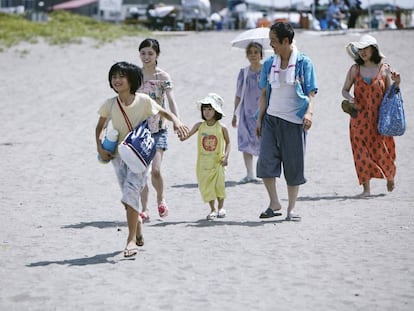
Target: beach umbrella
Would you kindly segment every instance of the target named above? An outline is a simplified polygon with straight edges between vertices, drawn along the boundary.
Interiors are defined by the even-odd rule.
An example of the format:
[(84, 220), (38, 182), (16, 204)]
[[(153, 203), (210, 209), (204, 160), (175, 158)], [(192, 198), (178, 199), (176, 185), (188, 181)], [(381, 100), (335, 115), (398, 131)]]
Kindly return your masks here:
[(260, 43), (263, 47), (264, 50), (271, 50), (270, 44), (269, 35), (270, 28), (266, 27), (260, 27), (258, 28), (250, 29), (239, 34), (235, 39), (231, 41), (231, 46), (236, 48), (245, 49), (250, 42), (255, 42)]

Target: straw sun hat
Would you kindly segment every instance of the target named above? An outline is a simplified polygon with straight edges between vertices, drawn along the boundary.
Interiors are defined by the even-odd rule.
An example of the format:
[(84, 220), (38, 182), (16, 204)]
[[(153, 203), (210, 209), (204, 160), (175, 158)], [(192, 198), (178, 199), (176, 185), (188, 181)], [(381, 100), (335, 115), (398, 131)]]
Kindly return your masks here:
[(377, 41), (373, 36), (369, 35), (362, 35), (359, 41), (351, 42), (346, 46), (346, 50), (348, 53), (354, 60), (359, 58), (358, 51), (367, 47), (372, 46), (376, 47), (381, 57), (386, 57), (380, 52), (379, 47)]
[(215, 93), (209, 93), (206, 97), (198, 101), (197, 102), (197, 103), (200, 109), (202, 104), (210, 104), (213, 108), (213, 109), (219, 113), (223, 116), (225, 116), (223, 112), (222, 108), (224, 101), (221, 96)]

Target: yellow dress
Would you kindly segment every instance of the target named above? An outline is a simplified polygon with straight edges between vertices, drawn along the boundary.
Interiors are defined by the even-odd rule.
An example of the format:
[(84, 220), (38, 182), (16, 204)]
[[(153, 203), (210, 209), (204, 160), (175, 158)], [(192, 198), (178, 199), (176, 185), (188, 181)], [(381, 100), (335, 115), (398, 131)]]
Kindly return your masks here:
[(221, 165), (220, 161), (224, 154), (225, 143), (221, 125), (218, 121), (212, 126), (208, 126), (206, 122), (203, 122), (200, 126), (198, 132), (198, 141), (197, 174), (198, 186), (204, 202), (208, 202), (218, 198), (223, 199), (225, 198), (225, 181), (224, 166)]

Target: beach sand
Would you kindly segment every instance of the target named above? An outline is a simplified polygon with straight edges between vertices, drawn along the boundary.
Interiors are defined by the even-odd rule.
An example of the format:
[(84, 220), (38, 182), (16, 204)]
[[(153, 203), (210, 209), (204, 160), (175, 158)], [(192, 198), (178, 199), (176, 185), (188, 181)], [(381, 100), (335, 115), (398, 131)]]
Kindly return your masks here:
[[(61, 47), (44, 44), (22, 44), (0, 53), (2, 130), (0, 141), (1, 174), (0, 283), (0, 310), (331, 310), (414, 310), (414, 183), (412, 157), (414, 150), (413, 106), (414, 88), (412, 53), (414, 45), (414, 31), (386, 31), (373, 33), (388, 61), (403, 76), (401, 85), (408, 125), (406, 134), (396, 138), (397, 158), (396, 190), (387, 194), (385, 180), (372, 180), (372, 198), (354, 199), (361, 190), (356, 178), (348, 133), (348, 116), (341, 111), (341, 89), (347, 70), (353, 64), (343, 48), (347, 43), (358, 39), (360, 33), (326, 34), (299, 30), (296, 35), (297, 47), (313, 58), (319, 85), (313, 124), (308, 136), (306, 166), (307, 183), (301, 187), (296, 210), (302, 217), (302, 222), (285, 222), (282, 217), (264, 220), (258, 217), (268, 204), (263, 184), (236, 184), (245, 174), (242, 156), (237, 150), (237, 134), (231, 125), (236, 79), (239, 69), (247, 64), (244, 51), (230, 48), (230, 42), (237, 32), (211, 32), (171, 34), (156, 34), (161, 46), (159, 66), (171, 74), (175, 84), (175, 94), (183, 121), (190, 127), (201, 118), (194, 102), (212, 91), (220, 94), (225, 100), (223, 123), (229, 127), (232, 148), (226, 173), (227, 193), (225, 205), (229, 216), (210, 222), (205, 220), (209, 207), (201, 200), (195, 177), (196, 137), (182, 143), (170, 130), (169, 145), (163, 164), (166, 197), (171, 213), (165, 220), (159, 219), (155, 206), (155, 190), (150, 188), (151, 222), (144, 225), (145, 245), (133, 260), (124, 260), (122, 253), (127, 235), (125, 212), (120, 204), (120, 194), (112, 166), (97, 162), (94, 132), (98, 117), (97, 110), (106, 98), (114, 96), (106, 78), (110, 67), (115, 61), (128, 61), (140, 64), (137, 49), (142, 37), (124, 38), (99, 47), (92, 41)], [(284, 214), (287, 206), (286, 182), (282, 179), (277, 181)]]

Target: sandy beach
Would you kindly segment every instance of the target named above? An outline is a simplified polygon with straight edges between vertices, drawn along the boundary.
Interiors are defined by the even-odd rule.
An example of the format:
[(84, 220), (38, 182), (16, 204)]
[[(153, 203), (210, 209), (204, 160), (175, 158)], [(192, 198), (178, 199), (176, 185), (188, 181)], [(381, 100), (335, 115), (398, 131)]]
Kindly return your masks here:
[[(210, 208), (201, 200), (195, 177), (196, 145), (195, 137), (181, 143), (170, 130), (169, 145), (163, 164), (166, 197), (171, 214), (161, 221), (156, 213), (154, 188), (150, 188), (151, 222), (144, 225), (145, 245), (133, 260), (124, 260), (122, 253), (127, 235), (125, 215), (120, 203), (120, 193), (112, 166), (97, 162), (94, 134), (98, 109), (105, 99), (115, 95), (108, 85), (107, 76), (110, 66), (117, 61), (128, 61), (139, 64), (138, 45), (144, 37), (128, 37), (99, 47), (89, 40), (80, 45), (50, 46), (44, 43), (19, 45), (0, 53), (1, 136), (0, 227), (0, 310), (245, 310), (414, 310), (414, 179), (412, 157), (414, 153), (414, 83), (412, 53), (414, 46), (414, 30), (373, 32), (387, 61), (402, 75), (401, 86), (408, 127), (404, 136), (396, 137), (397, 163), (396, 189), (391, 193), (387, 193), (385, 180), (373, 180), (371, 186), (372, 197), (365, 199), (353, 198), (362, 190), (357, 181), (348, 134), (348, 116), (341, 111), (341, 87), (352, 61), (343, 49), (346, 44), (359, 38), (359, 32), (335, 34), (298, 31), (295, 37), (298, 48), (313, 58), (319, 85), (313, 124), (308, 136), (306, 165), (305, 170), (308, 181), (300, 190), (297, 211), (302, 217), (302, 222), (285, 222), (283, 217), (261, 220), (258, 216), (267, 206), (267, 196), (263, 184), (237, 184), (245, 173), (242, 156), (237, 150), (237, 132), (230, 126), (238, 70), (247, 64), (244, 51), (231, 48), (230, 42), (238, 32), (208, 32), (153, 35), (160, 41), (161, 53), (158, 64), (172, 76), (177, 100), (183, 121), (190, 127), (201, 118), (194, 102), (212, 91), (220, 94), (225, 100), (223, 123), (227, 125), (231, 136), (232, 149), (226, 174), (227, 196), (225, 203), (228, 217), (209, 222), (204, 219)], [(278, 184), (285, 215), (287, 204), (285, 179), (279, 179)]]

